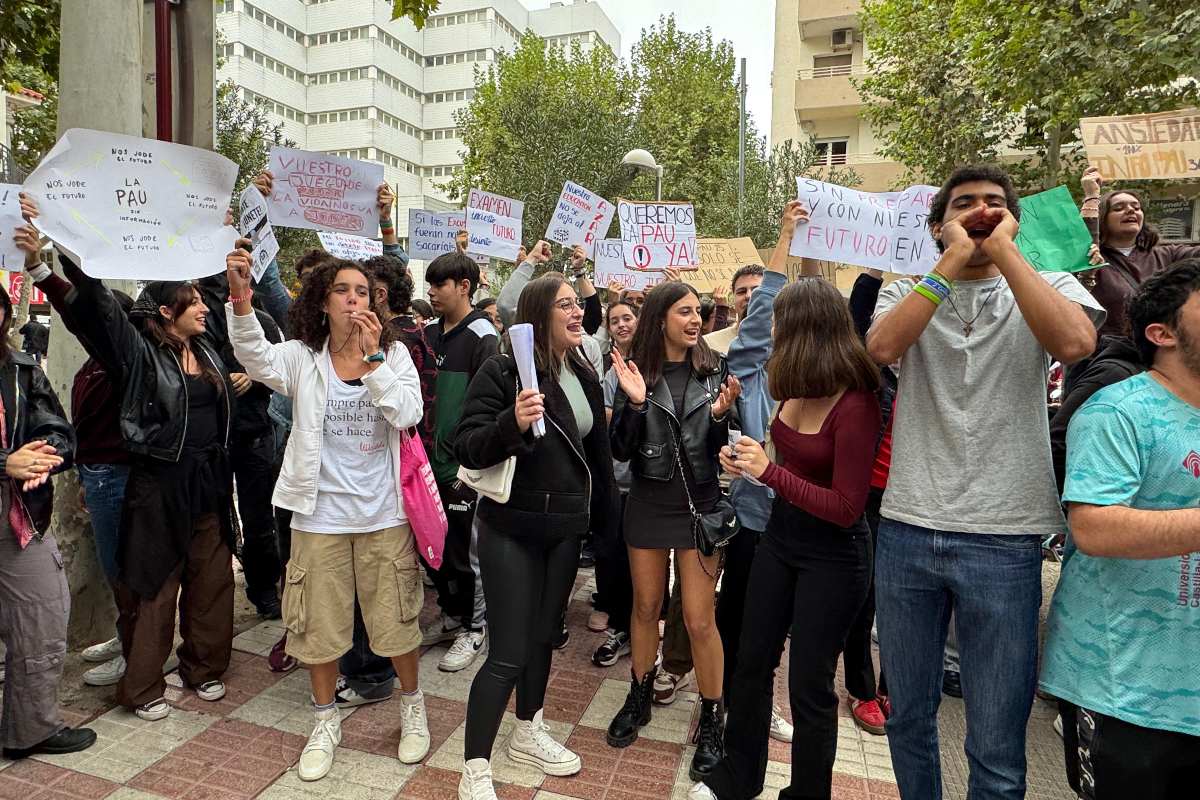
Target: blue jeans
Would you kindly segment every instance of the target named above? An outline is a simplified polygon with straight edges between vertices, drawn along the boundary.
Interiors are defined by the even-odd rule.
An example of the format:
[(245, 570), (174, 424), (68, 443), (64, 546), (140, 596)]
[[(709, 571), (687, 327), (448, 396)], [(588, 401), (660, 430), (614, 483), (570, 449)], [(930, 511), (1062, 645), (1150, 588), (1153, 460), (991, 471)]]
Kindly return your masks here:
[(941, 694), (943, 654), (953, 610), (955, 617), (967, 727), (965, 750), (970, 769), (968, 796), (973, 800), (1020, 800), (1026, 792), (1026, 730), (1036, 683), (1038, 613), (1041, 600), (1041, 538), (1035, 535), (997, 535), (930, 530), (884, 518), (880, 524), (875, 575), (880, 653), (894, 712), (887, 722), (887, 735), (901, 797), (940, 800), (942, 794), (937, 718)]
[(130, 466), (126, 464), (78, 464), (78, 469), (92, 526), (97, 556), (110, 587), (116, 585), (118, 574), (117, 554), (123, 503)]

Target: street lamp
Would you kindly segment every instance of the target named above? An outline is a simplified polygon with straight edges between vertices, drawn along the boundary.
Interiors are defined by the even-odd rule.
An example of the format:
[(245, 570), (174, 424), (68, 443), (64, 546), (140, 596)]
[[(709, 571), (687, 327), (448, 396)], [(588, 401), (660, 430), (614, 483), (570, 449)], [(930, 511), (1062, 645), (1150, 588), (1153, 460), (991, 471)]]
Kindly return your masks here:
[(662, 183), (664, 168), (656, 162), (652, 154), (643, 149), (634, 149), (627, 153), (622, 160), (623, 165), (631, 167), (635, 172), (639, 171), (652, 172), (656, 177), (656, 201), (662, 201)]

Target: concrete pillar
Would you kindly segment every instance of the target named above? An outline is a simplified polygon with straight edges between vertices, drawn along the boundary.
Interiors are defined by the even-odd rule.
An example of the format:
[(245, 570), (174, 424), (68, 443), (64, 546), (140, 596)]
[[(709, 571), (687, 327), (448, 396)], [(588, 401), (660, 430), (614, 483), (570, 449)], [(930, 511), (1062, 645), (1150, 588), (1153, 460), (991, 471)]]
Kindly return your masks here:
[[(142, 136), (142, 0), (62, 0), (58, 133), (77, 127)], [(115, 612), (109, 588), (96, 558), (90, 524), (81, 503), (79, 484), (75, 471), (68, 471), (55, 478), (56, 503), (51, 528), (63, 552), (72, 596), (72, 611), (68, 636), (72, 646), (88, 644), (113, 636)], [(87, 356), (54, 313), (48, 352), (48, 378), (64, 406), (68, 406), (73, 377)], [(112, 286), (133, 293), (133, 281), (112, 282)]]

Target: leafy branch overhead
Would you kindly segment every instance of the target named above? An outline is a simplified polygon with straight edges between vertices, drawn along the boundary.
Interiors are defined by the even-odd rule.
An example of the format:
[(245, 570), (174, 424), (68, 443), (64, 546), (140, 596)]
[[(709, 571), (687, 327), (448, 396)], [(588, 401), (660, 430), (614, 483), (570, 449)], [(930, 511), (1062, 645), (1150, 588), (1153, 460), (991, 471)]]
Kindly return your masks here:
[(440, 4), (440, 0), (392, 0), (392, 19), (395, 20), (404, 17), (410, 19), (418, 30), (423, 29), (429, 16), (435, 12)]

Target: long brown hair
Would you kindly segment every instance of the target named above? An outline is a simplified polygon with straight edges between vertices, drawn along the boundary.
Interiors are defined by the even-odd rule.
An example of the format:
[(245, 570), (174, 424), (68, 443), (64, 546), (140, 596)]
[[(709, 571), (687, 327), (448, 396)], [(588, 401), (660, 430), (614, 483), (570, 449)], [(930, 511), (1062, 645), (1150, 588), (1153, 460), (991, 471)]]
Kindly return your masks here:
[(1150, 250), (1158, 243), (1159, 235), (1156, 228), (1146, 220), (1146, 207), (1140, 195), (1133, 191), (1122, 189), (1107, 192), (1100, 199), (1098, 212), (1099, 214), (1098, 223), (1099, 239), (1102, 244), (1106, 243), (1107, 237), (1106, 221), (1111, 209), (1113, 198), (1118, 195), (1129, 195), (1137, 201), (1143, 213), (1143, 225), (1136, 238), (1134, 244), (1135, 249), (1142, 250)]
[[(356, 262), (342, 259), (331, 258), (320, 263), (313, 269), (289, 311), (289, 326), (295, 338), (301, 341), (316, 353), (322, 350), (330, 334), (328, 318), (324, 306), (338, 272), (345, 270), (357, 271), (366, 277), (368, 284), (368, 294), (367, 307), (382, 320), (385, 316), (375, 300), (376, 278), (371, 270)], [(379, 342), (381, 350), (386, 353), (397, 338), (397, 333), (393, 325), (383, 324)]]
[(878, 367), (873, 363), (855, 329), (846, 301), (834, 286), (820, 278), (804, 277), (785, 287), (774, 300), (774, 351), (767, 363), (769, 393), (778, 401), (800, 398), (830, 397), (843, 390), (878, 390), (880, 381)]
[[(519, 297), (513, 324), (529, 323), (533, 326), (535, 366), (552, 383), (557, 382), (560, 365), (553, 351), (550, 332), (557, 309), (555, 305), (557, 295), (563, 285), (569, 285), (563, 275), (556, 272), (550, 272), (530, 282), (522, 291)], [(576, 348), (570, 348), (564, 356), (576, 374), (594, 374), (592, 367), (576, 352)], [(506, 333), (505, 339), (511, 352), (511, 344)]]
[[(636, 363), (645, 380), (647, 387), (652, 389), (662, 375), (666, 350), (664, 328), (668, 311), (674, 305), (689, 294), (699, 298), (699, 293), (691, 286), (681, 281), (672, 281), (656, 285), (648, 292), (640, 313), (638, 325), (631, 343), (628, 357)], [(687, 356), (696, 375), (707, 375), (717, 371), (720, 362), (719, 358), (701, 336), (695, 346), (689, 348)]]
[[(166, 346), (181, 358), (186, 345), (192, 350), (194, 359), (200, 368), (200, 377), (216, 387), (221, 394), (225, 391), (225, 383), (221, 374), (209, 359), (206, 350), (198, 343), (193, 347), (170, 330), (170, 323), (160, 312), (143, 318), (142, 326), (146, 335), (159, 346)], [(161, 303), (170, 310), (172, 320), (177, 319), (199, 298), (203, 301), (198, 289), (192, 282), (183, 282), (178, 284), (171, 295), (158, 298), (170, 301)]]

